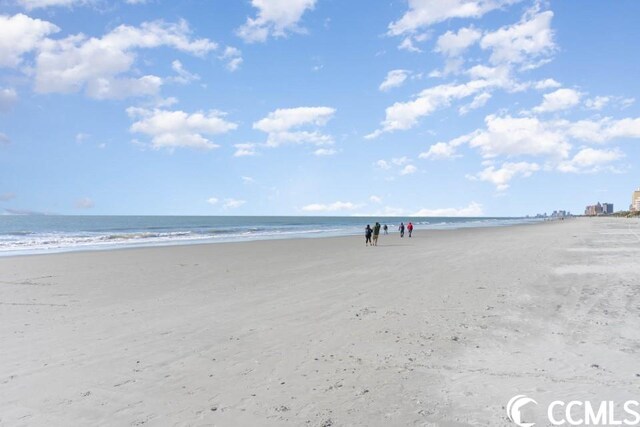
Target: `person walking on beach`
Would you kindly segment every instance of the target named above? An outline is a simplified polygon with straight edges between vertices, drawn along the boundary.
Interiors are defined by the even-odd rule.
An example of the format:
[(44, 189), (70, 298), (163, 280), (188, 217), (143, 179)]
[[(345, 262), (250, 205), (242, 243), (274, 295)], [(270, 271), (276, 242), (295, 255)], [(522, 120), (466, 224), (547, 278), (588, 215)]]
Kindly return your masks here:
[(402, 221), (399, 227), (400, 235), (401, 239), (402, 238), (404, 237), (405, 227), (404, 223)]
[(368, 223), (365, 229), (365, 245), (368, 246), (369, 246), (369, 244), (373, 245), (371, 241), (372, 237), (372, 233), (373, 231)]
[(383, 227), (384, 234), (387, 235), (388, 235), (388, 227), (386, 223)]
[(411, 238), (413, 229), (413, 225), (410, 221), (407, 226), (408, 236), (410, 238)]
[(377, 246), (378, 239), (380, 231), (381, 225), (380, 226), (379, 222), (376, 222), (373, 229), (373, 245), (376, 246)]

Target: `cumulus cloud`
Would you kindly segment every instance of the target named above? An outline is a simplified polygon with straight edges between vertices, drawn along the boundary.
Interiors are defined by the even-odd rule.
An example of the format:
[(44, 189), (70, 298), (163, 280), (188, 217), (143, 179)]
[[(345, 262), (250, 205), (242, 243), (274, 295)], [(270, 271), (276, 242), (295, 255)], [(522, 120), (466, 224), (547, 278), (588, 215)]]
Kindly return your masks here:
[(586, 108), (594, 110), (600, 110), (606, 106), (611, 100), (611, 98), (610, 97), (602, 96), (597, 96), (593, 98), (591, 98), (586, 100), (585, 103)]
[(376, 167), (385, 170), (387, 170), (391, 168), (391, 165), (385, 160), (381, 160), (383, 159), (376, 161), (374, 164)]
[(619, 149), (605, 150), (589, 148), (583, 148), (569, 160), (561, 162), (557, 168), (559, 171), (567, 173), (592, 173), (601, 171), (605, 166), (617, 160), (621, 159), (624, 155)]
[(387, 91), (393, 88), (401, 86), (406, 80), (409, 75), (409, 71), (400, 69), (396, 69), (388, 72), (386, 77), (384, 81), (380, 84), (379, 89), (381, 91)]
[(249, 43), (266, 41), (268, 37), (284, 37), (290, 32), (295, 32), (300, 33), (305, 31), (298, 24), (305, 12), (311, 9), (315, 6), (316, 0), (251, 0), (252, 6), (258, 10), (256, 18), (248, 17), (246, 23), (237, 29), (237, 33), (244, 41)]
[(473, 180), (477, 180), (489, 182), (495, 185), (498, 191), (503, 191), (509, 188), (509, 182), (517, 176), (528, 177), (541, 168), (537, 163), (521, 162), (514, 163), (510, 162), (505, 162), (499, 169), (492, 165), (487, 167), (475, 175), (468, 175), (467, 178)]
[(468, 140), (470, 147), (479, 149), (484, 158), (493, 158), (501, 155), (508, 156), (519, 156), (523, 155), (540, 156), (547, 156), (559, 159), (567, 157), (571, 146), (562, 132), (558, 132), (554, 126), (535, 118), (515, 118), (508, 116), (489, 115), (485, 119), (486, 129), (477, 131), (468, 135)]
[(381, 128), (367, 135), (368, 139), (375, 138), (385, 132), (390, 132), (398, 130), (406, 130), (415, 126), (420, 118), (431, 114), (438, 109), (451, 105), (452, 101), (464, 98), (475, 94), (498, 84), (499, 82), (484, 79), (481, 79), (462, 84), (448, 84), (435, 86), (424, 90), (417, 95), (414, 100), (406, 102), (397, 102), (385, 109), (385, 119), (381, 123)]
[(480, 46), (491, 51), (490, 60), (493, 64), (521, 64), (524, 69), (534, 68), (545, 62), (544, 58), (550, 56), (556, 49), (551, 28), (551, 21), (553, 17), (553, 12), (549, 11), (540, 12), (535, 8), (528, 11), (518, 23), (506, 26), (484, 35), (480, 41)]
[(549, 78), (547, 79), (541, 80), (534, 83), (534, 88), (539, 90), (543, 90), (561, 87), (562, 85), (554, 79)]
[(481, 204), (472, 201), (468, 206), (461, 208), (443, 208), (433, 209), (423, 208), (414, 213), (410, 216), (423, 217), (476, 217), (484, 215), (483, 208)]
[(457, 56), (461, 54), (469, 47), (475, 43), (481, 38), (482, 34), (480, 31), (472, 27), (467, 28), (461, 28), (456, 32), (448, 31), (439, 37), (437, 41), (435, 51), (442, 53), (447, 56)]
[(88, 197), (84, 197), (79, 199), (75, 202), (75, 205), (76, 209), (90, 209), (96, 206), (95, 205), (94, 201), (90, 198)]
[(579, 104), (582, 94), (574, 89), (562, 88), (550, 93), (543, 95), (543, 102), (538, 106), (532, 109), (535, 113), (543, 113), (552, 112), (569, 109)]
[(182, 63), (178, 60), (174, 60), (172, 63), (172, 69), (178, 74), (172, 78), (172, 82), (173, 81), (180, 84), (187, 84), (200, 79), (201, 78), (197, 74), (191, 73), (185, 69)]
[(223, 207), (225, 209), (233, 209), (238, 208), (246, 204), (246, 201), (232, 198), (228, 198), (224, 200)]
[(0, 112), (7, 112), (12, 109), (14, 105), (18, 102), (18, 96), (16, 91), (12, 88), (0, 88)]
[(225, 113), (219, 111), (199, 112), (190, 114), (179, 110), (173, 111), (157, 109), (152, 110), (136, 107), (131, 107), (126, 110), (130, 118), (137, 120), (130, 126), (130, 131), (134, 133), (141, 133), (151, 137), (151, 146), (156, 149), (165, 148), (172, 149), (180, 147), (186, 147), (204, 149), (209, 149), (219, 147), (205, 136), (224, 134), (237, 128), (237, 124), (225, 120)]
[(488, 101), (492, 96), (490, 92), (484, 92), (475, 96), (471, 103), (460, 107), (458, 111), (460, 115), (464, 115), (473, 110), (483, 107)]
[(333, 144), (333, 138), (329, 135), (323, 134), (316, 130), (311, 131), (307, 130), (302, 130), (299, 128), (315, 128), (324, 126), (334, 115), (335, 109), (328, 107), (296, 107), (298, 108), (278, 109), (269, 113), (266, 117), (254, 123), (253, 128), (259, 130), (268, 134), (266, 145), (270, 147), (277, 147), (284, 144), (298, 144), (307, 143), (315, 145), (328, 145)]
[(28, 10), (30, 10), (55, 6), (64, 6), (68, 7), (76, 5), (80, 5), (88, 3), (88, 0), (18, 0), (18, 4)]
[(318, 204), (318, 203), (306, 205), (301, 209), (306, 212), (327, 212), (350, 211), (356, 209), (362, 205), (360, 205), (349, 202), (336, 201), (336, 202), (328, 204)]
[[(100, 38), (89, 38), (81, 34), (69, 36), (59, 40), (45, 39), (40, 43), (35, 65), (35, 90), (40, 93), (71, 93), (84, 90), (87, 95), (97, 99), (122, 98), (130, 96), (155, 95), (164, 81), (159, 77), (152, 75), (137, 76), (130, 73), (135, 62), (137, 49), (147, 49), (165, 46), (198, 56), (203, 56), (217, 48), (217, 44), (205, 38), (191, 40), (189, 25), (183, 20), (176, 23), (167, 23), (163, 21), (146, 22), (137, 27), (121, 25)], [(181, 69), (181, 64), (174, 63), (174, 69)]]
[(234, 154), (234, 157), (238, 157), (253, 156), (257, 154), (256, 149), (256, 144), (252, 143), (239, 143), (241, 144), (236, 144), (233, 146), (237, 149), (236, 150)]
[(17, 14), (13, 16), (0, 15), (0, 67), (18, 67), (23, 61), (23, 55), (34, 50), (40, 46), (47, 36), (60, 30), (57, 26), (49, 22), (38, 19), (34, 19), (23, 14)]
[(234, 47), (227, 46), (222, 55), (218, 58), (226, 62), (226, 66), (229, 71), (234, 72), (239, 68), (243, 61), (242, 55), (240, 50)]
[(211, 205), (216, 205), (219, 201), (219, 199), (215, 197), (211, 197), (207, 199), (207, 203)]
[(407, 34), (411, 34), (422, 28), (453, 18), (479, 18), (490, 11), (518, 1), (518, 0), (415, 0), (409, 0), (409, 8), (400, 19), (389, 24), (388, 30), (388, 34), (394, 36)]
[(316, 150), (312, 153), (316, 156), (330, 156), (336, 154), (337, 151), (334, 149), (322, 148), (320, 148)]
[(399, 174), (405, 176), (403, 175), (408, 175), (416, 173), (418, 169), (413, 165), (410, 164), (405, 166), (400, 170)]

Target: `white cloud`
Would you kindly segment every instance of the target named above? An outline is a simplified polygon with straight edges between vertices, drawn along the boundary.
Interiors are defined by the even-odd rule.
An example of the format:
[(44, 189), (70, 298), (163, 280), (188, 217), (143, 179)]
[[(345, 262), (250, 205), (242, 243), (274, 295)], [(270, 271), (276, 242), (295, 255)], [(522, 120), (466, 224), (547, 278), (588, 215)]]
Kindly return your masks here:
[(596, 96), (596, 97), (588, 99), (585, 102), (585, 106), (589, 109), (596, 110), (600, 110), (609, 103), (611, 99), (610, 97), (602, 96)]
[(432, 145), (427, 152), (420, 153), (419, 158), (423, 159), (446, 158), (450, 158), (455, 156), (456, 152), (455, 148), (447, 143), (443, 142), (439, 142)]
[(541, 168), (537, 163), (520, 162), (516, 163), (506, 162), (498, 169), (493, 166), (489, 166), (474, 176), (467, 176), (469, 179), (489, 182), (495, 185), (498, 191), (503, 191), (507, 189), (511, 180), (517, 176), (528, 177)]
[(419, 158), (424, 159), (428, 159), (451, 158), (458, 157), (457, 152), (457, 147), (468, 142), (470, 138), (477, 134), (477, 130), (475, 132), (455, 138), (447, 142), (439, 142), (431, 146), (428, 151), (419, 154)]
[(211, 205), (216, 205), (219, 201), (219, 199), (215, 197), (211, 197), (207, 199), (207, 203)]
[(250, 184), (255, 182), (254, 178), (247, 176), (241, 176), (242, 181), (247, 184)]
[(251, 0), (252, 6), (259, 10), (255, 18), (248, 17), (245, 24), (238, 28), (237, 33), (244, 41), (249, 43), (266, 41), (269, 36), (276, 37), (282, 37), (286, 36), (288, 32), (305, 32), (302, 28), (297, 25), (306, 11), (314, 7), (316, 0)]
[(18, 4), (26, 9), (30, 11), (30, 10), (55, 6), (63, 6), (70, 7), (75, 5), (79, 5), (86, 4), (89, 0), (18, 0)]
[(369, 199), (372, 203), (376, 203), (377, 204), (382, 203), (382, 198), (378, 196), (374, 195), (371, 195), (369, 198)]
[(223, 207), (225, 209), (234, 209), (240, 207), (245, 204), (246, 204), (246, 200), (240, 200), (232, 198), (228, 198), (224, 200)]
[(387, 170), (391, 168), (391, 165), (386, 160), (382, 160), (382, 159), (377, 161), (373, 164), (377, 167), (384, 170)]
[(403, 50), (405, 50), (409, 52), (422, 52), (422, 50), (414, 45), (413, 40), (411, 37), (407, 37), (398, 45), (398, 49)]
[(49, 22), (38, 19), (34, 19), (23, 14), (17, 14), (13, 16), (0, 15), (0, 67), (17, 67), (22, 64), (24, 54), (32, 51), (39, 47), (47, 35), (61, 31), (57, 26)]
[(399, 130), (406, 130), (415, 126), (420, 118), (431, 114), (438, 109), (449, 106), (453, 100), (461, 99), (475, 94), (496, 85), (498, 82), (482, 79), (478, 80), (474, 80), (464, 84), (448, 84), (432, 87), (424, 90), (418, 94), (414, 100), (406, 102), (396, 102), (385, 110), (385, 120), (381, 122), (381, 128), (367, 135), (368, 139), (375, 138), (385, 132), (389, 132)]
[(226, 66), (228, 70), (232, 72), (237, 70), (243, 62), (243, 59), (241, 55), (241, 51), (235, 47), (227, 46), (224, 51), (224, 52), (219, 58), (224, 61), (226, 61)]
[(475, 96), (472, 102), (459, 108), (459, 115), (466, 115), (469, 111), (483, 107), (488, 101), (492, 96), (490, 92), (484, 92)]
[(178, 60), (174, 60), (172, 63), (172, 68), (177, 74), (177, 76), (173, 77), (172, 80), (173, 81), (180, 84), (187, 84), (200, 79), (200, 77), (196, 74), (191, 73), (185, 69), (182, 63)]
[(538, 81), (534, 83), (534, 88), (539, 90), (543, 90), (561, 87), (562, 85), (554, 79), (549, 78), (547, 79)]
[(406, 164), (410, 162), (410, 160), (408, 157), (404, 156), (402, 157), (396, 158), (392, 158), (391, 161), (394, 165), (401, 166)]
[(75, 204), (76, 209), (90, 209), (94, 207), (95, 205), (94, 201), (91, 198), (85, 197), (78, 199)]
[(320, 127), (325, 125), (334, 115), (335, 109), (327, 107), (299, 107), (287, 109), (278, 109), (270, 113), (264, 118), (254, 123), (253, 128), (264, 132), (268, 134), (266, 145), (270, 147), (276, 147), (285, 144), (295, 144), (308, 143), (316, 145), (324, 145), (333, 144), (333, 137), (315, 131), (295, 130), (302, 127)]
[(550, 93), (543, 95), (543, 102), (532, 110), (537, 113), (543, 113), (559, 111), (571, 108), (579, 104), (582, 94), (574, 89), (562, 88)]
[(379, 89), (381, 91), (387, 91), (393, 88), (401, 86), (406, 80), (409, 75), (409, 71), (400, 69), (396, 69), (388, 72), (386, 77), (384, 81), (380, 84)]
[(476, 217), (484, 215), (483, 208), (481, 204), (472, 201), (467, 207), (461, 208), (448, 208), (430, 209), (424, 208), (410, 215), (412, 216), (421, 217)]
[(218, 47), (215, 43), (207, 39), (191, 39), (189, 26), (184, 20), (176, 24), (157, 21), (144, 23), (139, 27), (123, 25), (119, 26), (101, 38), (89, 38), (81, 34), (69, 36), (60, 40), (47, 39), (42, 42), (36, 58), (35, 77), (35, 90), (41, 93), (70, 93), (84, 90), (89, 97), (101, 99), (151, 95), (156, 94), (163, 82), (160, 77), (152, 75), (137, 76), (130, 73), (135, 62), (137, 49), (166, 46), (198, 56), (203, 56)]
[(482, 33), (471, 26), (470, 28), (462, 28), (456, 33), (449, 31), (439, 37), (437, 41), (435, 51), (440, 52), (448, 56), (458, 56), (464, 52), (469, 47), (478, 41), (481, 37)]
[(565, 135), (547, 123), (535, 118), (514, 118), (508, 115), (503, 117), (492, 115), (485, 117), (486, 130), (479, 130), (468, 135), (469, 146), (479, 149), (485, 158), (491, 158), (502, 155), (511, 156), (529, 155), (534, 156), (547, 156), (555, 158), (566, 158), (571, 147)]
[(12, 88), (0, 88), (0, 112), (6, 112), (12, 109), (14, 105), (18, 102), (18, 96), (16, 91)]
[(417, 168), (413, 165), (409, 165), (411, 164), (407, 165), (398, 173), (401, 175), (407, 175), (414, 174), (416, 171), (417, 173)]
[(236, 149), (234, 156), (235, 157), (253, 156), (257, 154), (256, 149), (256, 144), (250, 143), (241, 143), (239, 144), (235, 144), (234, 146)]
[(303, 207), (302, 206), (302, 210), (306, 212), (328, 212), (347, 211), (351, 211), (361, 206), (350, 202), (337, 201), (330, 204), (310, 204)]
[(496, 31), (485, 34), (480, 41), (481, 48), (491, 50), (490, 61), (494, 64), (523, 64), (524, 68), (534, 68), (544, 62), (532, 62), (536, 59), (550, 56), (556, 49), (551, 28), (551, 21), (553, 17), (553, 12), (549, 11), (540, 12), (535, 8), (526, 12), (519, 23), (503, 27)]
[(479, 18), (489, 11), (499, 8), (505, 5), (513, 3), (518, 0), (409, 0), (409, 9), (399, 20), (389, 24), (388, 34), (394, 36), (406, 34), (411, 34), (420, 29), (453, 18)]
[(79, 132), (81, 133), (77, 133), (75, 137), (75, 140), (77, 144), (81, 144), (85, 141), (90, 138), (91, 135), (90, 134)]
[(316, 150), (312, 153), (316, 156), (330, 156), (336, 154), (337, 151), (333, 149), (321, 148)]
[(211, 111), (207, 113), (199, 112), (190, 114), (180, 110), (172, 111), (156, 109), (150, 110), (142, 108), (131, 107), (126, 110), (132, 119), (138, 119), (130, 126), (130, 131), (136, 133), (142, 133), (151, 137), (151, 146), (156, 149), (165, 148), (171, 149), (179, 147), (186, 147), (206, 149), (219, 147), (204, 136), (206, 135), (216, 135), (226, 133), (237, 128), (237, 124), (224, 120), (225, 113), (217, 111)]
[(625, 156), (619, 149), (607, 150), (602, 150), (590, 148), (583, 148), (571, 159), (560, 163), (557, 168), (559, 171), (567, 173), (591, 173), (600, 171), (602, 167)]

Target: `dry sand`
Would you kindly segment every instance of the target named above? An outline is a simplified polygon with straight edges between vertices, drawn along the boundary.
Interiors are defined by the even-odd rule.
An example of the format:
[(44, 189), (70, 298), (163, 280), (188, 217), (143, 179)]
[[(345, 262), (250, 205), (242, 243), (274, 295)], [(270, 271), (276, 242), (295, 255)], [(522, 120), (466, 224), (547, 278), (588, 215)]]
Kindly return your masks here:
[(72, 253), (0, 259), (0, 426), (190, 425), (246, 426), (283, 425), (301, 426), (510, 425), (503, 407), (514, 394), (527, 394), (542, 403), (557, 399), (628, 399), (640, 396), (640, 226), (637, 220), (597, 218), (550, 222), (535, 225), (416, 233), (412, 239), (383, 235), (377, 248), (364, 247), (364, 237), (272, 241)]

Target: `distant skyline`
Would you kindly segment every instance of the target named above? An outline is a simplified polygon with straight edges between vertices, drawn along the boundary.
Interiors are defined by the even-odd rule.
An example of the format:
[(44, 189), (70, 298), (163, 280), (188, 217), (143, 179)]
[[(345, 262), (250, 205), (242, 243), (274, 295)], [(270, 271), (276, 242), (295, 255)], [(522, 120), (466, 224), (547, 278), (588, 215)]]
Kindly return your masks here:
[(640, 3), (635, 0), (566, 2), (511, 0), (408, 0), (383, 2), (324, 0), (169, 1), (153, 0), (0, 0), (0, 213), (36, 213), (126, 215), (286, 215), (521, 216), (563, 210), (578, 214), (595, 202), (612, 202), (618, 211), (628, 208), (631, 193), (640, 186), (640, 60), (633, 50), (640, 40)]

